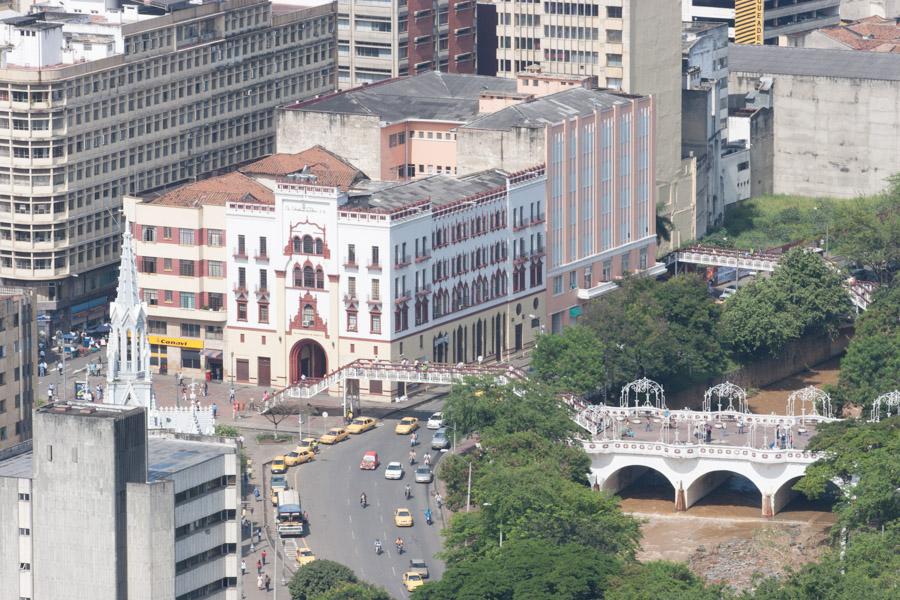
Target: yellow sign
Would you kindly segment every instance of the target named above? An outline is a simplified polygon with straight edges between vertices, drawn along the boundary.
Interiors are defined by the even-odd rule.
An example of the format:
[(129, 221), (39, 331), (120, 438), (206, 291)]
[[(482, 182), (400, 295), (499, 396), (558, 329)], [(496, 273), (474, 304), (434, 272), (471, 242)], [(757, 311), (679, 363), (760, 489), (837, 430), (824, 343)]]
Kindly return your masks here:
[(203, 349), (203, 344), (202, 340), (196, 339), (173, 337), (150, 335), (148, 338), (150, 344), (170, 346), (193, 349)]

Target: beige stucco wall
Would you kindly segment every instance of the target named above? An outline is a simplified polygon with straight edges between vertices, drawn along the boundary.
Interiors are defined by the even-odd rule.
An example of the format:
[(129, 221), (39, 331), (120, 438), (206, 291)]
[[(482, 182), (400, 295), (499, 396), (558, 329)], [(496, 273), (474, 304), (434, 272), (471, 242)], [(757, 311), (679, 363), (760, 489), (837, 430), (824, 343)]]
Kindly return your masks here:
[(282, 153), (297, 153), (316, 145), (320, 145), (344, 158), (372, 178), (377, 178), (381, 172), (381, 132), (378, 116), (371, 116), (325, 113), (281, 108), (276, 113), (276, 151)]

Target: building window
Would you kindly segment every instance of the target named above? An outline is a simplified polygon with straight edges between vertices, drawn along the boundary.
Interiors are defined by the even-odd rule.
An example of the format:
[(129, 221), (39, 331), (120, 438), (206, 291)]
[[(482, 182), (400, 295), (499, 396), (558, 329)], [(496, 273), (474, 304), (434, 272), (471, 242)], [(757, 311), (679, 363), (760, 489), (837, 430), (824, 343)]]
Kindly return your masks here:
[(185, 337), (189, 337), (200, 338), (200, 325), (196, 324), (183, 323), (180, 327), (181, 336)]
[(602, 281), (607, 282), (611, 280), (611, 276), (612, 262), (609, 260), (603, 262), (602, 273)]
[(357, 298), (356, 278), (354, 277), (348, 277), (348, 296), (351, 298)]
[(186, 309), (192, 309), (196, 308), (195, 299), (195, 294), (192, 292), (180, 292), (180, 307)]
[(172, 303), (173, 301), (173, 291), (171, 290), (165, 290), (164, 293), (164, 302), (167, 303)]
[(179, 275), (189, 277), (193, 277), (195, 273), (194, 266), (194, 262), (187, 260), (179, 260)]
[(213, 277), (219, 278), (224, 277), (224, 263), (221, 261), (208, 261), (207, 266), (207, 271), (208, 276)]
[(611, 6), (607, 6), (606, 9), (607, 14), (607, 18), (611, 18), (622, 19), (622, 7)]
[(245, 322), (247, 321), (247, 303), (240, 300), (237, 304), (237, 320)]
[(349, 331), (356, 332), (358, 329), (357, 312), (352, 311), (348, 311), (347, 316), (347, 330)]
[(143, 241), (148, 242), (156, 242), (156, 228), (151, 226), (143, 226)]
[(163, 238), (166, 239), (172, 239), (172, 229), (169, 227), (163, 227)]
[(208, 310), (218, 311), (223, 309), (224, 305), (224, 294), (221, 293), (207, 292)]
[(376, 279), (372, 279), (370, 283), (371, 295), (371, 301), (380, 301), (380, 280)]
[(261, 290), (268, 290), (267, 279), (267, 270), (261, 269), (259, 273), (259, 286)]
[(237, 255), (244, 257), (246, 256), (246, 241), (244, 235), (238, 235), (238, 240)]
[(167, 258), (163, 259), (163, 270), (166, 271), (172, 271), (173, 269), (173, 263), (171, 258)]
[(647, 253), (647, 248), (641, 248), (639, 256), (639, 268), (642, 270), (647, 269), (648, 260)]
[(381, 316), (376, 314), (372, 314), (370, 322), (370, 329), (372, 334), (381, 334)]
[(195, 234), (194, 230), (182, 228), (179, 231), (179, 243), (182, 245), (194, 245), (195, 241)]
[(19, 528), (19, 534), (23, 536), (30, 536), (30, 529), (26, 528)]
[(214, 325), (206, 325), (206, 339), (220, 340), (223, 339), (223, 327)]
[(259, 236), (259, 252), (258, 256), (261, 258), (267, 257), (267, 238), (263, 236)]
[(310, 327), (314, 324), (314, 320), (315, 314), (312, 305), (306, 303), (302, 310), (302, 323), (304, 327)]
[(157, 272), (156, 267), (156, 258), (152, 257), (142, 257), (141, 262), (141, 272), (153, 274)]
[(193, 350), (181, 349), (181, 365), (183, 368), (194, 369), (200, 369), (201, 364), (200, 361), (200, 350)]
[(315, 288), (315, 272), (311, 266), (307, 266), (303, 268), (303, 287), (310, 288)]
[(223, 230), (211, 229), (207, 231), (207, 245), (215, 247), (220, 247), (224, 245), (224, 239)]
[(348, 244), (347, 265), (356, 265), (355, 244)]
[(592, 286), (592, 273), (591, 268), (586, 268), (584, 272), (584, 288), (589, 290)]
[(156, 334), (161, 334), (165, 335), (167, 332), (167, 326), (165, 321), (155, 320), (148, 320), (148, 329), (149, 333)]
[(143, 300), (150, 306), (154, 306), (158, 305), (158, 291), (145, 289), (143, 292)]
[(553, 294), (555, 295), (562, 294), (563, 290), (563, 279), (561, 275), (559, 275), (554, 277), (553, 282)]
[(371, 266), (380, 266), (379, 248), (378, 246), (373, 246), (371, 249)]
[(261, 302), (258, 306), (258, 322), (266, 324), (269, 322), (269, 305)]
[(577, 271), (571, 271), (569, 274), (569, 288), (572, 289), (576, 289), (577, 287)]
[(624, 276), (629, 272), (630, 268), (630, 255), (626, 253), (626, 254), (621, 255), (621, 274)]

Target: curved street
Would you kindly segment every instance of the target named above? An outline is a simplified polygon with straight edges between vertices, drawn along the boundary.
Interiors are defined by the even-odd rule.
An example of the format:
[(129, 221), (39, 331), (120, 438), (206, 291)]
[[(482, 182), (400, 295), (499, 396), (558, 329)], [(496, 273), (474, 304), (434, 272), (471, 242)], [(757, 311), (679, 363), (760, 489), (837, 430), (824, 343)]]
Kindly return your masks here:
[[(417, 484), (414, 480), (414, 468), (408, 464), (409, 436), (394, 434), (394, 427), (402, 416), (415, 416), (421, 421), (417, 450), (418, 464), (422, 461), (423, 451), (432, 452), (433, 468), (440, 453), (430, 449), (433, 431), (427, 430), (424, 423), (431, 414), (440, 409), (441, 401), (435, 400), (380, 421), (376, 428), (329, 447), (324, 446), (313, 462), (291, 468), (289, 472), (290, 484), (300, 491), (301, 503), (309, 518), (309, 534), (296, 542), (302, 546), (305, 542), (317, 557), (334, 560), (351, 568), (361, 579), (384, 588), (394, 597), (405, 598), (408, 594), (402, 584), (402, 577), (411, 558), (422, 558), (427, 562), (432, 579), (440, 578), (444, 565), (432, 557), (443, 548), (440, 532), (445, 516), (435, 507), (433, 484)], [(414, 516), (414, 527), (395, 527), (392, 514), (396, 508), (409, 508)], [(361, 471), (359, 465), (364, 453), (371, 450), (377, 451), (381, 464), (375, 471)], [(384, 469), (390, 460), (403, 463), (404, 475), (402, 480), (384, 479)], [(398, 535), (405, 540), (405, 552), (399, 556), (393, 543)], [(425, 523), (424, 510), (430, 506), (435, 521), (430, 527)], [(379, 557), (374, 550), (374, 539), (382, 540), (384, 551)], [(358, 504), (361, 492), (366, 493), (369, 505), (364, 509)], [(412, 486), (412, 499), (403, 498), (406, 483)]]

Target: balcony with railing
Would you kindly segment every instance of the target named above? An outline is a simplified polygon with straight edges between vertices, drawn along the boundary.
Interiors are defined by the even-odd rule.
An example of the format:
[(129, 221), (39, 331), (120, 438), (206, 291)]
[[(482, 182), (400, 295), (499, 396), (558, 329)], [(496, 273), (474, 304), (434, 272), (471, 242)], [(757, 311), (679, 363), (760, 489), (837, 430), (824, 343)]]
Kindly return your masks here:
[(238, 245), (233, 250), (233, 257), (236, 259), (247, 259), (248, 255), (245, 247)]
[(380, 262), (375, 262), (370, 260), (368, 264), (367, 265), (367, 269), (371, 271), (380, 271), (382, 270), (382, 266)]
[(411, 259), (409, 255), (404, 256), (400, 256), (396, 258), (395, 262), (394, 267), (398, 269), (408, 267), (411, 263)]
[(411, 297), (411, 292), (408, 290), (404, 290), (398, 293), (394, 303), (398, 304), (409, 301)]

